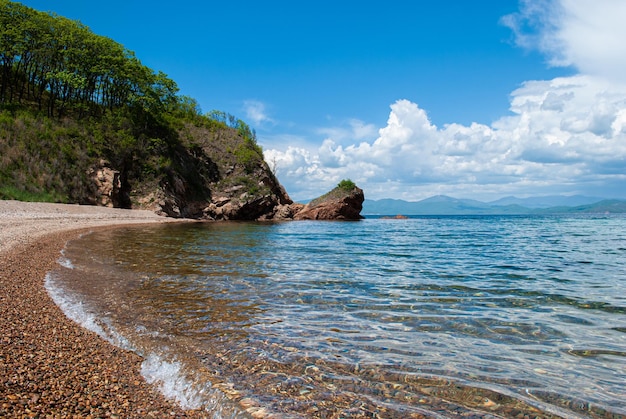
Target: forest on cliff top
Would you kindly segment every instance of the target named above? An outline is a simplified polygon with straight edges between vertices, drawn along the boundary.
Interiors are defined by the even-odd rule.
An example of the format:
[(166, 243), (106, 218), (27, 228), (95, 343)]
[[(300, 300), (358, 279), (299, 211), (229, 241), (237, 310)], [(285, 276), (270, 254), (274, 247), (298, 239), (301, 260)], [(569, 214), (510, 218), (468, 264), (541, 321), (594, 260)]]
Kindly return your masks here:
[(242, 120), (218, 110), (203, 114), (195, 99), (178, 94), (177, 84), (163, 73), (144, 66), (134, 53), (110, 38), (95, 34), (84, 24), (54, 14), (38, 11), (16, 2), (0, 0), (0, 199), (13, 199), (81, 203), (94, 203), (95, 186), (90, 176), (95, 167), (106, 165), (119, 172), (124, 194), (119, 206), (134, 207), (133, 197), (154, 188), (183, 182), (189, 199), (208, 199), (211, 193), (208, 185), (223, 181), (225, 172), (238, 177), (240, 183), (247, 183), (252, 194), (258, 189), (246, 177), (259, 168), (268, 170), (254, 131)]

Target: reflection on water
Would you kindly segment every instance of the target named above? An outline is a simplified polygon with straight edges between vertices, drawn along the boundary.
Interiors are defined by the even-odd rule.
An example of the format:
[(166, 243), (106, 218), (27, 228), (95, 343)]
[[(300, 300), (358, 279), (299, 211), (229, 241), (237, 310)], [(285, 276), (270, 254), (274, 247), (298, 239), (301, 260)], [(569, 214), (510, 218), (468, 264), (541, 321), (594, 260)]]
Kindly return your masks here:
[(183, 365), (182, 372), (208, 410), (288, 417), (526, 417), (615, 417), (626, 414), (626, 335), (626, 219), (618, 217), (591, 218), (521, 217), (441, 217), (404, 220), (367, 220), (356, 223), (305, 222), (276, 224), (236, 223), (174, 225), (101, 231), (69, 244), (64, 253), (75, 268), (59, 267), (55, 277), (57, 285), (74, 293), (145, 356), (152, 354)]

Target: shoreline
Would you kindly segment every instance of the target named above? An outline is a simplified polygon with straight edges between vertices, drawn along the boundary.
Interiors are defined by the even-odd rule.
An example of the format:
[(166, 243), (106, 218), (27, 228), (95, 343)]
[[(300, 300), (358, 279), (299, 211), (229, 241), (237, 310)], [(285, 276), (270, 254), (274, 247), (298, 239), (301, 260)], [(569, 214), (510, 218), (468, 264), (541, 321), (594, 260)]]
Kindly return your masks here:
[(109, 228), (132, 224), (150, 224), (182, 221), (161, 217), (148, 211), (116, 209), (75, 205), (0, 201), (0, 417), (87, 417), (136, 418), (154, 417), (195, 418), (206, 417), (205, 411), (183, 410), (176, 401), (166, 399), (155, 386), (148, 384), (139, 372), (143, 358), (133, 352), (116, 347), (69, 319), (51, 299), (44, 286), (45, 275), (54, 268), (63, 248), (68, 241), (94, 229)]

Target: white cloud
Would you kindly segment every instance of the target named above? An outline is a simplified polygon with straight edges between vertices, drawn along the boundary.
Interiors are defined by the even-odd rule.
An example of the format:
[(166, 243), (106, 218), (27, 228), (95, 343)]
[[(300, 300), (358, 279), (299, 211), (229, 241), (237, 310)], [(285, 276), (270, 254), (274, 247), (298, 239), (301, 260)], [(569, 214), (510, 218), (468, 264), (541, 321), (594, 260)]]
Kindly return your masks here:
[(579, 1), (575, 0), (525, 0), (518, 14), (505, 17), (503, 21), (514, 30), (519, 45), (542, 50), (553, 65), (574, 66), (580, 73), (576, 76), (525, 82), (510, 95), (510, 116), (503, 117), (489, 126), (475, 123), (469, 125), (453, 124), (437, 127), (430, 120), (425, 110), (409, 100), (399, 100), (392, 105), (386, 125), (376, 132), (371, 125), (355, 120), (347, 127), (319, 130), (326, 138), (317, 149), (288, 147), (285, 151), (267, 150), (265, 154), (277, 162), (279, 178), (296, 199), (312, 198), (327, 191), (343, 178), (350, 178), (364, 189), (368, 198), (394, 197), (414, 200), (438, 194), (487, 199), (511, 194), (521, 196), (560, 193), (577, 193), (625, 197), (626, 173), (626, 71), (626, 25), (620, 21), (626, 14), (626, 0)]
[(318, 187), (306, 190), (313, 197), (323, 193), (344, 177), (353, 179), (375, 198), (394, 196), (392, 192), (403, 191), (405, 197), (415, 199), (439, 193), (478, 198), (490, 195), (516, 194), (521, 195), (563, 192), (572, 193), (593, 192), (597, 184), (608, 181), (617, 184), (626, 180), (626, 89), (618, 90), (606, 82), (590, 76), (578, 76), (547, 81), (530, 81), (512, 93), (511, 110), (514, 115), (502, 118), (490, 126), (475, 123), (468, 126), (453, 124), (437, 127), (431, 123), (425, 111), (416, 104), (406, 100), (400, 100), (392, 105), (386, 126), (380, 129), (377, 139), (345, 146), (338, 144), (328, 137), (316, 151), (289, 147), (285, 152), (269, 149), (265, 155), (276, 160), (279, 168), (279, 177), (295, 195), (305, 198), (298, 189), (299, 185), (312, 184)]
[(244, 103), (244, 109), (248, 120), (252, 121), (253, 125), (258, 126), (266, 122), (272, 123), (273, 121), (268, 115), (266, 109), (266, 105), (262, 102), (255, 100), (245, 100)]
[(623, 41), (626, 37), (626, 26), (623, 21), (626, 14), (626, 2), (622, 0), (596, 0), (592, 1), (570, 0), (523, 0), (520, 12), (503, 18), (503, 23), (514, 31), (518, 45), (531, 49), (538, 49), (547, 55), (550, 63), (556, 66), (573, 66), (583, 74), (596, 76), (622, 83), (626, 82), (626, 75), (623, 70), (626, 66), (626, 45)]

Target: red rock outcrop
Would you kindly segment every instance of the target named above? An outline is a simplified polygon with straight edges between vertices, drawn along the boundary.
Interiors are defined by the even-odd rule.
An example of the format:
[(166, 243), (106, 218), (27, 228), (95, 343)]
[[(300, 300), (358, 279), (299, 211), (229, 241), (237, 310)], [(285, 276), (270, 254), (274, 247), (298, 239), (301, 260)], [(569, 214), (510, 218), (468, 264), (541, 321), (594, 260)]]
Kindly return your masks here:
[(308, 203), (299, 211), (293, 217), (294, 220), (359, 220), (363, 218), (360, 214), (364, 200), (364, 194), (362, 190), (356, 186), (349, 190), (338, 187), (327, 194)]

